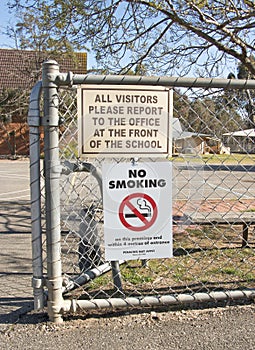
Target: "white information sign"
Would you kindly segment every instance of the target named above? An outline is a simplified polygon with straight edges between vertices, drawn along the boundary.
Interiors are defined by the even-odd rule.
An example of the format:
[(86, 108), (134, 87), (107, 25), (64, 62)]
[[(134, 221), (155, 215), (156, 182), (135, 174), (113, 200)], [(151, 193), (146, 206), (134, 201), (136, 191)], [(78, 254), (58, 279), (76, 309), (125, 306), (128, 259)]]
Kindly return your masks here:
[(132, 155), (161, 156), (165, 157), (171, 154), (171, 139), (170, 120), (172, 116), (172, 90), (167, 88), (159, 87), (116, 86), (90, 86), (81, 86), (78, 90), (79, 141), (79, 155), (91, 157), (106, 156), (128, 156)]
[(166, 258), (172, 256), (172, 166), (171, 162), (165, 161), (160, 162), (130, 163), (103, 163), (103, 190), (104, 224), (105, 253), (107, 261), (159, 258)]

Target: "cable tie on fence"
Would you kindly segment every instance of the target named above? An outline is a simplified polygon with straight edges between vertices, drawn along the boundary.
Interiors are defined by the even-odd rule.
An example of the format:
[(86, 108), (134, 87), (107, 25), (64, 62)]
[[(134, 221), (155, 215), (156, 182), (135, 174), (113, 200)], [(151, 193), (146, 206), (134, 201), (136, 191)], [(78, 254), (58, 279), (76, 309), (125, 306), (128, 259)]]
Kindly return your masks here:
[(32, 277), (32, 287), (35, 288), (41, 288), (43, 285), (43, 278), (40, 278)]
[(74, 313), (77, 311), (77, 304), (75, 299), (72, 299), (71, 302), (70, 311)]
[(132, 159), (131, 157), (131, 162), (132, 166), (137, 166), (138, 164), (138, 162), (139, 158), (137, 157), (133, 157)]

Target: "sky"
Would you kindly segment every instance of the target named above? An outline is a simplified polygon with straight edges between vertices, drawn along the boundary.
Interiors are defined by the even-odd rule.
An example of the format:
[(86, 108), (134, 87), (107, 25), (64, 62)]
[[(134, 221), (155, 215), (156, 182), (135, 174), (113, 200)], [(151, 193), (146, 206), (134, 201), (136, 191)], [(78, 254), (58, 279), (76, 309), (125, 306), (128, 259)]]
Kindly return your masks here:
[(3, 0), (1, 1), (0, 18), (0, 48), (10, 48), (14, 46), (14, 44), (7, 36), (3, 35), (4, 30), (5, 28), (10, 22), (12, 18), (11, 14), (9, 12), (7, 4), (7, 0)]

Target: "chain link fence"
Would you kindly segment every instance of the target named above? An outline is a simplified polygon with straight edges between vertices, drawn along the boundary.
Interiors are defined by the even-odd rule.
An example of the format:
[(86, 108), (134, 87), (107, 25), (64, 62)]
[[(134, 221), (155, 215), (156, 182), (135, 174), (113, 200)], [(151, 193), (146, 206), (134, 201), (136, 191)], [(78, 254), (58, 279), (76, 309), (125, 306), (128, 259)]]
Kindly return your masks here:
[[(55, 71), (48, 72), (44, 81), (44, 116), (40, 122), (36, 121), (39, 115), (40, 103), (38, 99), (40, 87), (31, 96), (29, 119), (30, 126), (31, 182), (38, 189), (32, 189), (32, 229), (34, 236), (33, 258), (34, 274), (33, 281), (36, 307), (41, 307), (46, 291), (48, 303), (48, 313), (53, 321), (61, 321), (63, 314), (88, 309), (189, 303), (194, 302), (253, 298), (255, 277), (254, 232), (255, 218), (254, 189), (255, 153), (252, 107), (255, 81), (193, 79), (121, 77), (75, 76), (60, 74), (53, 63)], [(78, 124), (76, 99), (77, 85), (82, 83), (152, 85), (165, 85), (173, 88), (172, 155), (169, 159), (173, 167), (172, 187), (173, 191), (173, 257), (165, 259), (118, 261), (109, 262), (105, 260), (104, 236), (103, 232), (104, 220), (102, 197), (102, 180), (101, 169), (104, 158), (78, 159)], [(44, 166), (40, 164), (38, 157), (39, 150), (38, 141), (40, 136), (37, 130), (42, 122), (45, 129), (45, 143)], [(114, 158), (114, 163), (130, 160)], [(56, 109), (56, 90), (59, 103)], [(55, 145), (48, 144), (54, 138)], [(66, 86), (71, 83), (76, 84), (71, 87)]]

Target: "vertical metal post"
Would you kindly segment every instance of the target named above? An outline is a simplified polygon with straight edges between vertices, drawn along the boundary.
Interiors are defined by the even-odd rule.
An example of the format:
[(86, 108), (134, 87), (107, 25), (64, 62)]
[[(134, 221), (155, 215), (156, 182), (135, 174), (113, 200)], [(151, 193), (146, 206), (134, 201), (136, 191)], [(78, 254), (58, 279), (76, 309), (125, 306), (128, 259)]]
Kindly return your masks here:
[(59, 74), (59, 67), (56, 61), (50, 60), (43, 63), (43, 79), (42, 79), (44, 95), (44, 112), (43, 121), (44, 129), (45, 181), (46, 209), (46, 226), (47, 248), (47, 275), (48, 297), (48, 314), (51, 321), (56, 322), (62, 322), (62, 317), (60, 311), (63, 300), (62, 295), (62, 279), (61, 256), (61, 240), (60, 217), (60, 187), (59, 185), (61, 170), (59, 158), (59, 121), (58, 110), (59, 100), (57, 88), (55, 81), (56, 76)]
[(247, 223), (243, 223), (243, 231), (242, 244), (242, 248), (247, 247), (248, 247), (248, 235), (249, 225)]
[(121, 277), (119, 262), (120, 261), (111, 261), (112, 273), (113, 280), (115, 288), (117, 293), (119, 293), (123, 295), (123, 291)]
[(32, 283), (34, 299), (34, 309), (36, 310), (44, 308), (43, 281), (43, 270), (42, 247), (41, 209), (40, 175), (40, 99), (42, 86), (42, 82), (38, 82), (31, 91), (28, 117), (30, 149), (30, 178), (31, 220), (32, 242), (32, 253), (33, 275)]

